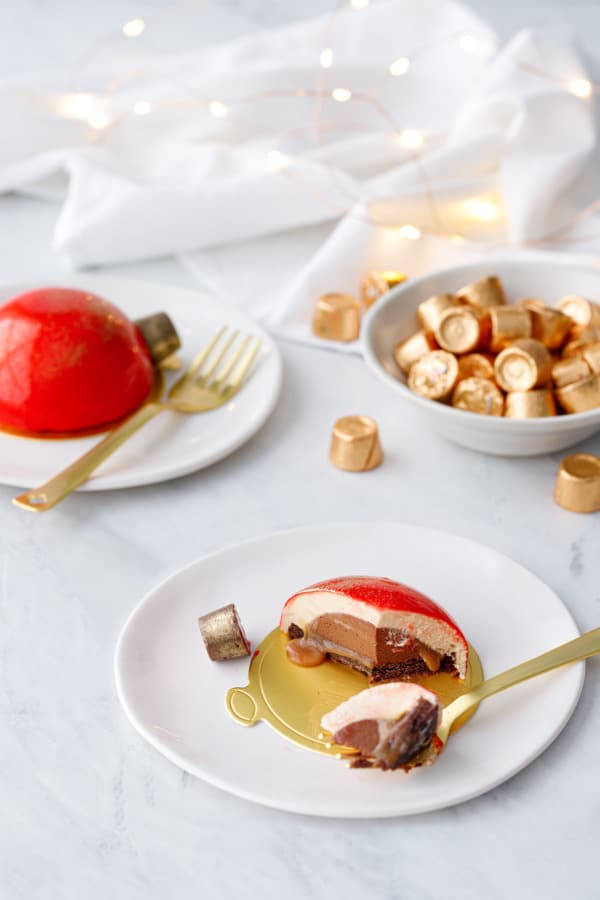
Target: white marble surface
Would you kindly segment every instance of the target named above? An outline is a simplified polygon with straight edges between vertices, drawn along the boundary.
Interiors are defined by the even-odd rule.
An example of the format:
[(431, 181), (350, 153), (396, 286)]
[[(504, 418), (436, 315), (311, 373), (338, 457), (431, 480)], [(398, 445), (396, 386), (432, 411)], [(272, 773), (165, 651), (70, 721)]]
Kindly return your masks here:
[[(597, 792), (599, 660), (590, 663), (581, 702), (566, 730), (538, 761), (501, 788), (460, 807), (407, 820), (352, 822), (310, 819), (278, 813), (242, 802), (183, 774), (144, 743), (129, 726), (115, 699), (111, 653), (122, 622), (143, 593), (167, 573), (225, 543), (296, 524), (393, 519), (432, 524), (487, 542), (532, 569), (560, 594), (583, 630), (600, 624), (600, 517), (570, 515), (553, 504), (550, 493), (559, 457), (522, 460), (485, 457), (452, 447), (434, 437), (369, 374), (360, 360), (284, 344), (285, 384), (280, 405), (262, 432), (230, 459), (206, 471), (167, 484), (109, 494), (76, 496), (50, 514), (33, 517), (11, 506), (12, 489), (0, 487), (0, 767), (3, 826), (0, 832), (0, 896), (9, 900), (204, 898), (342, 896), (413, 900), (598, 896), (597, 854), (600, 806)], [(159, 2), (45, 3), (29, 0), (5, 0), (0, 7), (0, 74), (58, 62), (128, 17), (162, 7)], [(0, 197), (0, 279), (60, 281), (67, 269), (49, 248), (55, 209), (50, 205), (25, 198)], [(352, 476), (330, 469), (326, 456), (329, 428), (337, 415), (366, 411), (380, 422), (386, 465), (368, 476)], [(488, 0), (477, 4), (503, 34), (534, 21), (572, 21), (590, 33), (600, 14), (598, 5), (545, 2), (505, 3), (502, 13)], [(300, 8), (290, 3), (232, 2), (215, 5), (236, 17), (231, 27), (254, 26), (299, 16)], [(191, 286), (191, 277), (172, 260), (120, 267), (119, 274)], [(331, 3), (309, 0), (302, 10), (330, 9)], [(581, 448), (600, 453), (600, 438)]]

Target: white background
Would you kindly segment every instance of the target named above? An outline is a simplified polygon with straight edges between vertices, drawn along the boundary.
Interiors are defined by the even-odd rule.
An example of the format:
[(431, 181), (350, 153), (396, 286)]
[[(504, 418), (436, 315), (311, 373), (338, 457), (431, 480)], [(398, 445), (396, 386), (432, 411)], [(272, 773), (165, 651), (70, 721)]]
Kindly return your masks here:
[[(600, 624), (600, 517), (571, 515), (552, 504), (552, 486), (559, 456), (519, 460), (486, 457), (454, 448), (429, 433), (356, 359), (284, 343), (285, 385), (280, 405), (263, 431), (234, 457), (202, 473), (164, 485), (109, 494), (76, 496), (48, 515), (33, 516), (11, 506), (12, 488), (0, 488), (0, 769), (3, 824), (0, 839), (0, 896), (9, 900), (180, 898), (373, 897), (407, 900), (596, 897), (600, 801), (597, 790), (600, 665), (590, 662), (582, 700), (566, 731), (535, 764), (498, 790), (458, 808), (405, 820), (353, 822), (310, 819), (278, 813), (242, 802), (183, 774), (141, 741), (126, 721), (115, 699), (111, 655), (120, 627), (136, 601), (166, 573), (226, 543), (296, 524), (395, 519), (441, 527), (488, 543), (530, 568), (559, 593), (583, 630)], [(167, 3), (1, 0), (0, 5), (0, 75), (69, 64), (132, 16), (161, 14)], [(39, 280), (58, 283), (68, 270), (49, 245), (57, 208), (40, 200), (0, 196), (0, 277), (3, 282)], [(333, 9), (332, 2), (232, 2), (173, 16), (162, 27), (157, 49), (177, 49)], [(591, 48), (600, 23), (600, 5), (563, 2), (486, 2), (473, 4), (504, 39), (522, 27), (552, 22), (575, 25)], [(386, 464), (371, 474), (355, 477), (332, 469), (327, 462), (328, 431), (338, 415), (366, 412), (379, 420)], [(164, 282), (167, 308), (169, 283), (193, 286), (191, 276), (171, 260), (117, 267), (112, 273)], [(600, 453), (599, 438), (581, 448)]]

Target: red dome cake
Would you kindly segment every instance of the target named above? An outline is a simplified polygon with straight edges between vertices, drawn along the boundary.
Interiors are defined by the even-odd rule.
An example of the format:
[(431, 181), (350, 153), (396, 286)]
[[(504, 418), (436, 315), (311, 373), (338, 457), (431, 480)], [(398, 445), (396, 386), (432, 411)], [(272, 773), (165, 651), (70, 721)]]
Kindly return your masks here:
[(386, 578), (364, 577), (335, 578), (306, 588), (290, 597), (283, 608), (279, 627), (293, 640), (288, 646), (290, 658), (302, 665), (306, 654), (306, 665), (315, 665), (315, 654), (326, 656), (367, 674), (373, 683), (441, 671), (465, 677), (468, 658), (468, 647), (466, 639), (454, 621), (439, 605), (414, 589)]
[(32, 433), (79, 431), (99, 426), (122, 418), (142, 404), (149, 394), (153, 383), (153, 364), (150, 352), (139, 329), (121, 311), (104, 299), (84, 291), (60, 288), (47, 288), (24, 293), (0, 307), (0, 425)]

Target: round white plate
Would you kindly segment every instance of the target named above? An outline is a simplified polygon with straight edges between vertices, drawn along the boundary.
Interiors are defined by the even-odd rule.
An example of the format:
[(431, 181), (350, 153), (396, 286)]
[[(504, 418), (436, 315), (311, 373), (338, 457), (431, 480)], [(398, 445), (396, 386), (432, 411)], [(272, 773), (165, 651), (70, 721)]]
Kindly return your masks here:
[[(173, 287), (159, 283), (87, 277), (61, 281), (61, 286), (79, 287), (97, 293), (115, 304), (134, 319), (163, 310), (170, 315), (181, 337), (182, 347), (180, 355), (185, 365), (222, 325), (240, 329), (241, 333), (261, 336), (262, 344), (251, 376), (241, 392), (227, 405), (208, 414), (184, 415), (168, 412), (147, 424), (98, 469), (80, 489), (90, 491), (124, 488), (163, 481), (206, 467), (230, 454), (254, 435), (266, 420), (276, 404), (281, 384), (281, 362), (278, 349), (270, 337), (251, 320), (198, 291)], [(0, 433), (0, 484), (33, 487), (45, 481), (77, 458), (101, 439), (102, 435), (70, 439), (48, 440), (23, 438)], [(0, 304), (35, 285), (0, 286)]]
[(341, 761), (306, 750), (284, 739), (263, 722), (247, 729), (231, 720), (224, 705), (228, 687), (247, 684), (248, 659), (216, 663), (209, 661), (195, 621), (199, 615), (234, 601), (253, 647), (277, 624), (284, 600), (300, 588), (329, 577), (356, 574), (384, 575), (410, 584), (432, 596), (453, 615), (479, 653), (486, 675), (494, 674), (579, 635), (576, 626), (557, 595), (526, 569), (486, 546), (450, 534), (403, 524), (365, 524), (304, 528), (248, 541), (194, 562), (156, 587), (133, 612), (120, 635), (114, 659), (118, 696), (133, 726), (157, 749), (182, 769), (245, 799), (296, 813), (343, 817), (383, 817), (420, 813), (456, 804), (490, 790), (523, 768), (545, 749), (565, 725), (578, 700), (585, 670), (581, 664), (542, 676), (486, 701), (467, 725), (453, 737), (435, 766), (409, 773), (350, 769)]

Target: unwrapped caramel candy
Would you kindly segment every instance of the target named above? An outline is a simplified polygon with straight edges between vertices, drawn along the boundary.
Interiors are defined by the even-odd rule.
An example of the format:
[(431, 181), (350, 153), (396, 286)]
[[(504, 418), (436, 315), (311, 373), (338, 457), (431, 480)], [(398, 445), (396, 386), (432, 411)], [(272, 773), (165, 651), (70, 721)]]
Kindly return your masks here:
[(198, 625), (208, 654), (211, 660), (218, 661), (232, 659), (250, 655), (250, 644), (246, 637), (234, 604), (230, 604), (201, 616), (198, 620)]

